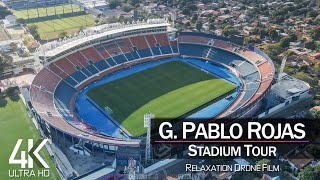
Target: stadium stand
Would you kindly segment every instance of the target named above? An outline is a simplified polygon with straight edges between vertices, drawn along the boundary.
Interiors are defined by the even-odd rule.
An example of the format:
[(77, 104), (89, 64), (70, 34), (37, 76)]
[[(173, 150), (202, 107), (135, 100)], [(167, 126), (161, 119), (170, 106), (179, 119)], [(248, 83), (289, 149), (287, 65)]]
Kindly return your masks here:
[(173, 53), (179, 53), (178, 46), (178, 45), (177, 41), (173, 40), (175, 41), (170, 41), (170, 44), (172, 48)]
[(33, 100), (33, 104), (36, 108), (38, 112), (47, 115), (45, 116), (58, 115), (55, 110), (54, 108), (53, 101), (53, 94), (51, 93), (42, 91), (41, 89), (35, 86), (31, 86), (30, 92), (31, 94), (31, 99)]
[(144, 37), (145, 36), (137, 36), (133, 37), (130, 37), (130, 41), (132, 42), (133, 46), (137, 48), (139, 50), (146, 49), (150, 48), (149, 47)]
[(53, 93), (55, 89), (56, 84), (61, 80), (61, 78), (51, 72), (46, 68), (43, 68), (38, 74), (39, 77), (41, 77), (42, 78), (37, 78), (34, 80), (33, 85), (40, 87), (45, 88), (45, 90), (50, 92)]
[(130, 39), (125, 38), (123, 39), (119, 39), (115, 40), (116, 43), (119, 47), (123, 53), (127, 53), (132, 51), (132, 46), (129, 40)]
[(105, 58), (105, 59), (110, 57), (110, 55), (105, 49), (102, 45), (97, 45), (99, 46), (95, 46), (95, 49), (100, 53), (103, 58)]
[(79, 52), (85, 56), (87, 60), (92, 60), (93, 62), (97, 62), (101, 60), (102, 60), (102, 58), (98, 53), (94, 47), (89, 47), (91, 48), (84, 49)]
[(53, 63), (51, 63), (48, 67), (51, 71), (58, 75), (59, 77), (64, 78), (68, 77), (68, 73), (67, 75), (64, 71), (60, 70), (62, 69), (60, 68)]
[(169, 46), (170, 45), (167, 34), (163, 33), (162, 34), (158, 34), (154, 35), (156, 39), (156, 40), (160, 45), (161, 46)]
[[(76, 136), (84, 133), (89, 135), (82, 138), (92, 141), (123, 146), (139, 146), (140, 142), (135, 140), (123, 139), (119, 140), (119, 137), (100, 136), (95, 130), (95, 128), (78, 117), (75, 105), (77, 93), (93, 83), (108, 75), (129, 67), (151, 61), (156, 61), (166, 58), (180, 56), (188, 56), (203, 59), (202, 66), (211, 62), (219, 63), (221, 66), (226, 67), (240, 75), (238, 80), (236, 76), (231, 78), (218, 64), (212, 71), (219, 76), (237, 84), (238, 85), (237, 94), (240, 94), (235, 101), (223, 100), (224, 104), (231, 105), (226, 109), (221, 109), (221, 113), (225, 116), (240, 116), (247, 111), (263, 97), (270, 87), (274, 76), (274, 69), (273, 65), (264, 53), (253, 48), (249, 47), (240, 47), (230, 42), (228, 38), (208, 34), (189, 32), (185, 32), (179, 33), (177, 41), (168, 38), (168, 32), (154, 32), (132, 34), (124, 35), (111, 39), (107, 31), (100, 31), (105, 33), (105, 40), (100, 35), (98, 39), (91, 38), (81, 38), (74, 40), (80, 43), (81, 50), (76, 50), (76, 48), (68, 47), (61, 52), (48, 52), (52, 53), (50, 61), (44, 63), (45, 68), (39, 71), (30, 89), (32, 103), (40, 117), (57, 130)], [(139, 24), (139, 28), (132, 24), (129, 28), (135, 28), (139, 29), (143, 25)], [(117, 30), (122, 30), (116, 25)], [(50, 83), (45, 79), (51, 79)], [(153, 26), (159, 26), (158, 23)]]
[(127, 61), (124, 55), (123, 54), (119, 54), (121, 55), (115, 56), (113, 58), (117, 64), (121, 64), (127, 62)]
[(65, 58), (63, 58), (53, 63), (57, 66), (57, 67), (70, 76), (71, 75), (76, 72), (76, 70), (74, 66), (73, 66), (71, 62), (70, 62)]

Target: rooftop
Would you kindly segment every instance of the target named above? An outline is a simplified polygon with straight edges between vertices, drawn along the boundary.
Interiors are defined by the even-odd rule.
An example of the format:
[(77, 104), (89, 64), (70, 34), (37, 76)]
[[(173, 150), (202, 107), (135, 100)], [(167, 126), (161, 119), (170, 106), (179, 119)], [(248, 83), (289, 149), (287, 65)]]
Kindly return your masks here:
[(283, 73), (281, 76), (281, 80), (279, 81), (271, 87), (272, 92), (282, 99), (286, 99), (298, 93), (306, 91), (310, 89), (310, 88), (309, 84), (301, 80), (295, 78), (286, 74), (287, 73)]
[(75, 46), (83, 44), (92, 40), (102, 38), (109, 35), (128, 31), (142, 29), (165, 26), (169, 27), (171, 25), (164, 19), (150, 19), (146, 21), (140, 21), (132, 23), (120, 23), (106, 24), (89, 28), (88, 28), (73, 36), (67, 36), (62, 39), (57, 40), (40, 46), (37, 50), (37, 54), (40, 56), (45, 56), (49, 57), (54, 56)]

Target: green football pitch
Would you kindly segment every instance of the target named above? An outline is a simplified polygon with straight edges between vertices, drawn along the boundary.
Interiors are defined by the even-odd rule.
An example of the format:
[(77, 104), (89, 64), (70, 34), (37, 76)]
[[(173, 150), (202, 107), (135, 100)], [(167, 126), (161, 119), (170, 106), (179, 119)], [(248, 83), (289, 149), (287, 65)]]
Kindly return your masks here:
[(64, 5), (48, 6), (46, 7), (32, 8), (20, 10), (14, 10), (13, 14), (17, 16), (17, 18), (22, 18), (24, 19), (41, 17), (57, 15), (62, 14), (77, 12), (82, 11), (80, 8), (80, 6), (73, 4), (62, 4)]
[(158, 118), (174, 118), (179, 117), (227, 93), (235, 89), (236, 86), (228, 82), (203, 71), (189, 64), (179, 61), (171, 61), (116, 80), (94, 88), (88, 91), (87, 94), (93, 101), (103, 109), (110, 108), (112, 112), (111, 116), (117, 121), (130, 133), (134, 136), (140, 136), (147, 132), (143, 126), (144, 122), (143, 118), (144, 114), (151, 112)]
[(32, 23), (27, 23), (28, 28), (29, 27), (33, 25), (35, 25), (38, 27), (38, 31), (41, 39), (44, 40), (49, 40), (59, 38), (60, 34), (64, 32), (68, 35), (73, 35), (74, 33), (78, 33), (81, 29), (94, 25), (96, 20), (94, 16), (90, 14), (85, 14), (87, 15), (80, 15), (69, 17), (64, 17), (48, 20)]
[[(34, 21), (27, 21), (26, 23), (29, 28), (34, 25), (37, 26), (38, 30), (41, 40), (50, 40), (60, 38), (61, 34), (65, 33), (68, 35), (72, 35), (79, 32), (80, 30), (95, 24), (96, 19), (93, 15), (89, 14), (81, 14), (81, 12), (85, 13), (78, 5), (72, 4), (66, 4), (62, 5), (50, 6), (44, 7), (34, 8), (19, 10), (14, 10), (13, 13), (18, 17), (16, 18), (21, 18), (26, 20), (31, 19), (37, 19), (39, 16), (44, 18)], [(61, 16), (64, 14), (70, 14), (67, 16)], [(45, 18), (49, 16), (51, 18)]]
[[(15, 146), (18, 139), (23, 139), (22, 143), (18, 152), (16, 159), (20, 159), (20, 151), (27, 151), (27, 139), (33, 139), (35, 144), (40, 137), (32, 121), (28, 116), (24, 105), (22, 101), (17, 97), (13, 98), (0, 99), (0, 141), (1, 145), (0, 156), (0, 175), (1, 179), (10, 179), (8, 176), (9, 169), (12, 170), (20, 170), (20, 164), (9, 164), (9, 158)], [(50, 178), (41, 178), (44, 179), (54, 179), (58, 180), (60, 178), (48, 153), (45, 148), (42, 148), (39, 154), (46, 162), (50, 168)], [(36, 171), (40, 169), (35, 162), (33, 171)], [(29, 178), (19, 178), (22, 179), (31, 179)]]

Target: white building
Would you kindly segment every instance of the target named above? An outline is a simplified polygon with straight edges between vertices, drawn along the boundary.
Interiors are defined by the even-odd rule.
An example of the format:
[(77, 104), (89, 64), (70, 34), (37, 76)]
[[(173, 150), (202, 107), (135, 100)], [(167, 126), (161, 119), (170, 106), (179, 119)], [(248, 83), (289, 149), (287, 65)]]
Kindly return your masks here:
[(17, 21), (17, 17), (14, 15), (8, 15), (8, 17), (7, 15), (3, 21), (4, 27), (9, 27), (16, 26), (18, 24)]

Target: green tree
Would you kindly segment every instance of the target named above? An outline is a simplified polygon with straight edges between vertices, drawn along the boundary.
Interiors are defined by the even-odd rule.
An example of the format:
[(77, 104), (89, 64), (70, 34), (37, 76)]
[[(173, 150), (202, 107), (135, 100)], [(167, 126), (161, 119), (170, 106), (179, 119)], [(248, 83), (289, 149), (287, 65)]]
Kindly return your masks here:
[(200, 20), (199, 19), (196, 23), (196, 29), (199, 31), (201, 31), (203, 24), (204, 23)]
[(319, 14), (319, 12), (314, 10), (310, 11), (307, 13), (308, 18), (309, 17), (313, 17), (314, 18), (318, 16)]
[[(309, 144), (306, 148), (307, 152), (309, 153), (317, 159), (319, 159), (320, 157), (320, 145), (316, 144)], [(315, 119), (320, 119), (320, 111), (315, 111), (312, 113)]]
[(309, 70), (309, 66), (305, 64), (304, 64), (299, 67), (299, 71), (301, 71), (307, 73)]
[(289, 40), (292, 42), (299, 40), (298, 39), (297, 35), (294, 33), (290, 33), (288, 36)]
[(317, 77), (313, 78), (308, 74), (304, 72), (299, 72), (295, 74), (294, 77), (296, 77), (296, 78), (304, 81), (308, 83), (312, 86), (317, 86), (318, 84), (318, 79)]
[(313, 41), (309, 41), (305, 43), (305, 48), (309, 49), (314, 50), (317, 48), (316, 42), (312, 40)]
[(264, 51), (268, 56), (272, 57), (276, 57), (282, 53), (283, 51), (284, 53), (284, 48), (283, 48), (278, 44), (269, 44), (271, 45), (266, 45), (264, 49)]
[(286, 36), (284, 37), (280, 40), (279, 45), (284, 48), (286, 48), (290, 46), (290, 44), (291, 40), (289, 36)]
[(109, 0), (109, 6), (111, 9), (115, 9), (116, 7), (120, 6), (121, 2), (122, 1), (116, 0)]
[(8, 8), (1, 6), (0, 7), (0, 18), (2, 19), (6, 18), (4, 17), (13, 13), (12, 12), (8, 10)]
[(191, 19), (191, 20), (193, 23), (197, 21), (198, 19), (198, 15), (196, 14), (194, 14)]
[(305, 180), (312, 180), (316, 179), (317, 174), (316, 173), (314, 169), (310, 166), (308, 166), (300, 170), (299, 174), (298, 175), (298, 179)]
[(279, 34), (278, 33), (275, 29), (269, 28), (268, 30), (268, 34), (271, 39), (273, 40), (277, 40), (279, 38)]
[(126, 3), (121, 6), (121, 10), (125, 12), (129, 12), (135, 8), (130, 4)]
[(238, 31), (230, 25), (227, 25), (223, 30), (223, 32), (222, 30), (223, 35), (227, 37), (231, 35), (235, 35), (238, 34)]
[(319, 27), (317, 28), (316, 28), (311, 31), (311, 35), (312, 39), (317, 40), (319, 40), (320, 38), (320, 27)]
[(265, 165), (271, 165), (271, 161), (268, 159), (262, 159), (258, 161), (256, 161), (256, 165), (262, 166)]
[(320, 63), (318, 63), (316, 64), (315, 65), (313, 69), (314, 73), (318, 78), (320, 75)]
[(17, 22), (21, 24), (25, 24), (26, 22), (26, 20), (22, 18), (18, 18), (17, 21)]
[(4, 73), (3, 72), (10, 69), (11, 67), (12, 69), (12, 64), (13, 60), (12, 57), (6, 54), (1, 54), (0, 57), (0, 73)]
[(289, 162), (285, 161), (281, 163), (280, 166), (282, 171), (284, 171), (291, 172), (292, 170), (291, 171), (291, 166)]
[(36, 40), (40, 40), (40, 36), (38, 32), (38, 26), (34, 25), (32, 25), (28, 27), (29, 30), (32, 35)]
[(140, 1), (141, 0), (129, 0), (126, 2), (133, 6), (135, 7), (135, 6), (139, 5)]
[(209, 23), (209, 30), (215, 30), (216, 28), (214, 23)]
[(259, 31), (260, 39), (262, 39), (266, 37), (267, 35), (268, 37), (268, 32), (264, 29), (260, 29)]
[(246, 45), (247, 44), (256, 43), (261, 43), (261, 39), (254, 37), (246, 37), (245, 40)]
[(186, 15), (190, 15), (191, 13), (190, 9), (186, 7), (185, 6), (182, 10), (182, 14)]

